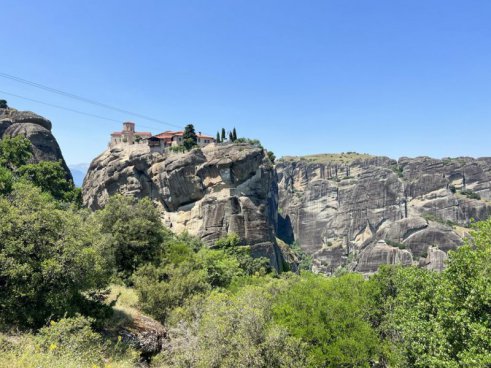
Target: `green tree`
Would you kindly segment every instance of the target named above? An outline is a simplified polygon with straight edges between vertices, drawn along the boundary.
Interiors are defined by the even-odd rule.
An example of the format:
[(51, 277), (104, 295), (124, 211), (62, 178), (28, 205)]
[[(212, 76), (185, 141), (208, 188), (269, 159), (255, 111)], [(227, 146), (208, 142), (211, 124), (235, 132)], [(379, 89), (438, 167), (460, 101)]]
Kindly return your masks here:
[(197, 247), (193, 240), (186, 236), (170, 240), (166, 246), (159, 265), (146, 265), (137, 270), (132, 278), (140, 298), (140, 302), (144, 311), (154, 316), (160, 320), (165, 321), (170, 311), (174, 308), (182, 305), (194, 295), (207, 292), (213, 288), (227, 287), (235, 278), (245, 275), (237, 259), (221, 250), (209, 249), (205, 247)]
[(6, 109), (7, 107), (8, 109), (7, 101), (3, 99), (0, 99), (0, 108)]
[(226, 139), (226, 133), (225, 128), (222, 128), (221, 133), (221, 142), (224, 142)]
[(236, 129), (234, 126), (232, 133), (233, 142), (234, 141), (236, 141), (237, 140), (237, 136)]
[(369, 323), (368, 296), (365, 286), (365, 281), (361, 275), (350, 274), (337, 278), (327, 278), (306, 273), (285, 292), (279, 295), (272, 308), (275, 322), (286, 329), (293, 336), (302, 340), (306, 345), (309, 367), (370, 367), (372, 362), (377, 360), (381, 345), (376, 333)]
[(216, 143), (221, 143), (220, 136), (219, 132), (217, 132), (216, 137)]
[(0, 166), (0, 195), (4, 195), (8, 193), (12, 190), (12, 186), (15, 180), (12, 171), (7, 169), (7, 168)]
[(118, 195), (111, 197), (104, 209), (100, 211), (97, 215), (102, 227), (102, 232), (110, 236), (110, 246), (114, 254), (116, 271), (123, 280), (128, 281), (130, 276), (139, 266), (149, 262), (158, 262), (160, 256), (164, 245), (164, 241), (169, 232), (162, 225), (159, 214), (154, 204), (147, 198), (140, 200), (130, 197)]
[(75, 188), (73, 182), (66, 179), (66, 172), (60, 162), (47, 161), (43, 161), (36, 164), (29, 164), (22, 166), (18, 169), (19, 176), (29, 180), (44, 191), (50, 193), (55, 199), (67, 202), (73, 202), (81, 205), (81, 191), (79, 188)]
[(197, 137), (193, 124), (188, 124), (185, 128), (183, 136), (183, 144), (186, 149), (189, 150), (196, 146), (197, 144)]
[(491, 219), (475, 224), (472, 233), (473, 241), (449, 253), (448, 266), (441, 274), (423, 269), (394, 267), (384, 268), (370, 281), (373, 287), (373, 303), (376, 307), (372, 322), (379, 332), (392, 346), (392, 351), (397, 353), (397, 360), (402, 366), (431, 367), (459, 367), (463, 366), (484, 367), (491, 364), (491, 287), (489, 281), (491, 277)]
[(78, 312), (85, 310), (89, 301), (83, 294), (89, 290), (102, 288), (107, 285), (109, 277), (108, 270), (108, 258), (104, 257), (105, 241), (91, 215), (70, 208), (66, 210), (61, 209), (58, 202), (38, 188), (23, 182), (14, 183), (13, 190), (8, 199), (0, 196), (0, 321), (6, 324), (14, 324), (18, 326), (38, 327), (46, 323), (48, 318), (60, 318), (66, 315), (71, 316)]
[(32, 157), (31, 146), (31, 142), (23, 136), (17, 136), (12, 138), (10, 137), (5, 137), (0, 140), (0, 165), (8, 168), (11, 170), (16, 170), (20, 167), (28, 163), (29, 159)]
[(272, 162), (270, 163), (273, 163), (274, 165), (276, 157), (272, 151), (267, 151), (267, 155), (268, 159)]

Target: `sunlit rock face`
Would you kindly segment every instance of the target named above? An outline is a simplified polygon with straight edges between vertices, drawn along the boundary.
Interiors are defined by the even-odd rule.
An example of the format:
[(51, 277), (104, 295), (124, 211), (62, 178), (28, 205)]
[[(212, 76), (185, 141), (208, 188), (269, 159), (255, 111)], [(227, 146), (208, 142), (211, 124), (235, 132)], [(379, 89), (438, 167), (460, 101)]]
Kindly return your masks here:
[(275, 240), (277, 201), (277, 191), (275, 170), (262, 148), (247, 144), (210, 144), (200, 149), (196, 149), (186, 153), (152, 152), (150, 148), (144, 145), (125, 145), (115, 146), (105, 151), (92, 162), (83, 184), (83, 200), (88, 207), (95, 209), (102, 208), (112, 194), (120, 193), (140, 198), (149, 197), (160, 207), (163, 222), (176, 233), (186, 231), (201, 238), (206, 244), (213, 244), (218, 238), (233, 232), (238, 234), (244, 244), (250, 245), (254, 255), (268, 257), (277, 269), (281, 268), (282, 256)]
[(402, 158), (397, 161), (388, 158), (349, 153), (337, 155), (322, 155), (302, 157), (286, 157), (276, 164), (279, 191), (278, 228), (279, 236), (287, 241), (295, 241), (314, 258), (314, 270), (330, 274), (341, 268), (367, 273), (375, 272), (381, 264), (421, 264), (430, 269), (443, 269), (445, 252), (462, 244), (468, 232), (468, 226), (471, 221), (485, 219), (491, 214), (491, 158), (461, 158), (437, 160), (426, 157)]

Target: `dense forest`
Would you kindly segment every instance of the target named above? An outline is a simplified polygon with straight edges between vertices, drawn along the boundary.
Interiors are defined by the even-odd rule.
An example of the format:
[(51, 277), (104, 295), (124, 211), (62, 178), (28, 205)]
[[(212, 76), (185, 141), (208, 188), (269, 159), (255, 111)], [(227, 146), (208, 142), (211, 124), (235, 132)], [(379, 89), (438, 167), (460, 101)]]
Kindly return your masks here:
[[(414, 267), (385, 267), (369, 279), (350, 273), (329, 277), (313, 274), (304, 266), (297, 272), (276, 273), (264, 258), (252, 258), (248, 246), (239, 246), (240, 240), (234, 233), (208, 247), (187, 234), (175, 235), (162, 225), (158, 212), (151, 201), (115, 195), (104, 209), (93, 212), (81, 206), (80, 192), (67, 177), (60, 163), (52, 162), (30, 163), (31, 149), (29, 140), (19, 137), (2, 139), (0, 145), (0, 367), (131, 367), (138, 363), (157, 367), (485, 367), (491, 364), (491, 220), (474, 224), (471, 239), (463, 246), (449, 253), (447, 267), (440, 273)], [(164, 326), (166, 335), (161, 352), (152, 356), (146, 355), (122, 336), (120, 326), (146, 315)]]

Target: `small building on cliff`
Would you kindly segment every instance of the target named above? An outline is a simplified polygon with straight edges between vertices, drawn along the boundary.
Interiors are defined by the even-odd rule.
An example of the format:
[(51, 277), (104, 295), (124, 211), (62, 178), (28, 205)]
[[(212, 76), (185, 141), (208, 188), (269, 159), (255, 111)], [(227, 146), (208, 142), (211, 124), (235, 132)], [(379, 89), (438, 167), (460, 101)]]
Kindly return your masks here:
[[(184, 131), (165, 131), (149, 138), (148, 143), (150, 147), (162, 148), (163, 149), (170, 147), (183, 145), (184, 137), (183, 139)], [(200, 132), (197, 135), (197, 142), (198, 146), (202, 147), (215, 142), (215, 138), (210, 136), (204, 135)]]
[[(155, 150), (159, 151), (171, 147), (183, 146), (184, 140), (184, 131), (166, 131), (153, 136), (150, 132), (139, 132), (135, 131), (135, 123), (131, 122), (123, 122), (123, 130), (119, 132), (113, 132), (108, 146), (112, 147), (119, 144), (126, 144), (130, 145), (137, 144), (146, 144)], [(205, 135), (200, 132), (197, 135), (197, 142), (198, 146), (202, 147), (215, 142), (215, 138), (211, 136)]]
[(147, 143), (147, 140), (153, 135), (149, 132), (135, 132), (135, 123), (131, 122), (123, 122), (123, 130), (119, 132), (112, 132), (109, 146), (111, 147), (117, 144), (142, 144)]

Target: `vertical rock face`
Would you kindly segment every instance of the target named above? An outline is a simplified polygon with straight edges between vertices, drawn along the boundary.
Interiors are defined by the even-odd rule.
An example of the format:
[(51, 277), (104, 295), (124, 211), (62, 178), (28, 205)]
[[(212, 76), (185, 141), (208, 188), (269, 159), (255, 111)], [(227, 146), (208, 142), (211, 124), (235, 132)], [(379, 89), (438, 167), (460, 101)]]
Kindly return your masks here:
[(165, 153), (151, 152), (149, 148), (143, 145), (133, 145), (117, 146), (107, 150), (92, 162), (83, 184), (83, 198), (86, 205), (93, 209), (102, 208), (112, 194), (120, 193), (134, 196), (138, 198), (149, 197), (159, 205), (164, 223), (176, 232), (187, 231), (199, 237), (206, 243), (211, 244), (220, 237), (232, 232), (238, 233), (244, 244), (251, 245), (253, 255), (269, 257), (273, 266), (280, 270), (282, 263), (282, 257), (275, 241), (275, 231), (277, 211), (277, 198), (276, 175), (272, 164), (265, 156), (263, 149), (247, 144), (210, 144), (200, 150), (196, 149), (186, 153)]
[(314, 257), (314, 266), (318, 271), (330, 274), (342, 267), (365, 273), (375, 272), (380, 264), (390, 263), (415, 264), (430, 257), (426, 263), (427, 267), (441, 269), (443, 263), (441, 254), (428, 256), (430, 246), (436, 247), (443, 253), (462, 244), (471, 220), (483, 220), (491, 214), (491, 158), (463, 158), (438, 160), (425, 157), (411, 159), (403, 157), (398, 161), (387, 158), (350, 153), (339, 155), (322, 155), (299, 158), (285, 158), (277, 163), (279, 194), (278, 229), (280, 237), (286, 241), (297, 241), (300, 246)]
[(51, 131), (51, 122), (45, 118), (29, 111), (20, 111), (10, 108), (0, 108), (0, 139), (6, 136), (13, 137), (20, 135), (24, 136), (31, 141), (33, 152), (32, 162), (51, 161), (61, 161), (66, 173), (68, 179), (72, 178), (69, 170), (64, 160), (59, 146)]

